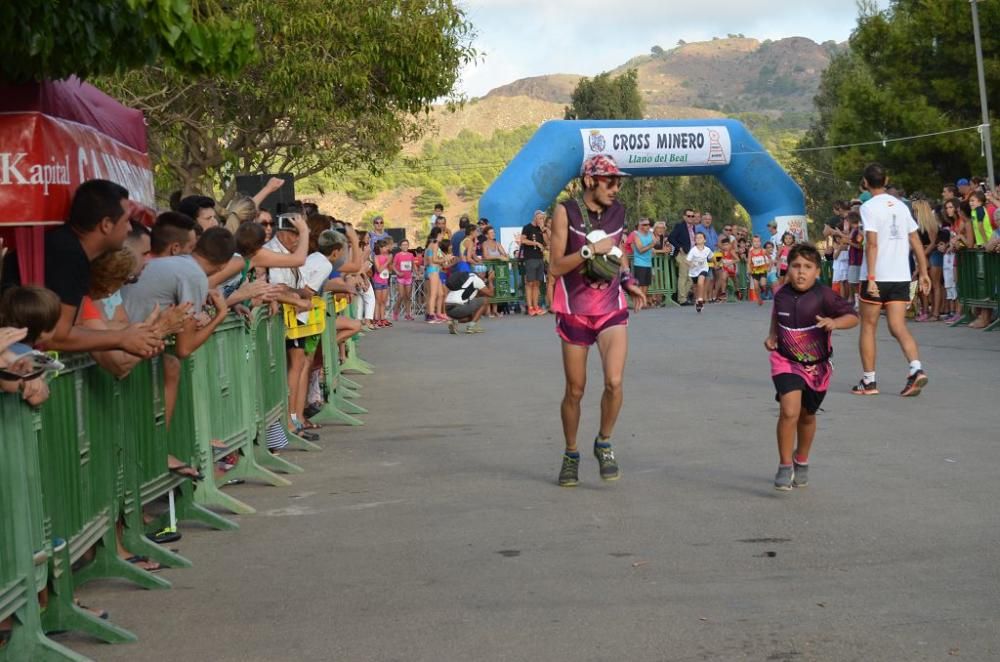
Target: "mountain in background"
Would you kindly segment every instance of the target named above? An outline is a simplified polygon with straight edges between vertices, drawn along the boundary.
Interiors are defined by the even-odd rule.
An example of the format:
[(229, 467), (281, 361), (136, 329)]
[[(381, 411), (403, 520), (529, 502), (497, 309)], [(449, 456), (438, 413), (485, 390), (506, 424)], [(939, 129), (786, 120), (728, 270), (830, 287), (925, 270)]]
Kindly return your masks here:
[[(550, 119), (562, 119), (581, 75), (557, 73), (521, 79), (494, 89), (481, 98), (473, 98), (453, 112), (442, 106), (433, 109), (430, 119), (434, 127), (422, 140), (406, 147), (401, 158), (377, 178), (363, 172), (329, 181), (321, 175), (302, 181), (302, 194), (320, 194), (321, 206), (340, 218), (359, 220), (379, 212), (387, 216), (390, 225), (415, 230), (427, 211), (427, 202), (438, 197), (446, 204), (449, 218), (455, 219), (464, 212), (474, 216), (477, 198), (530, 135), (523, 127), (533, 128)], [(821, 75), (841, 45), (829, 41), (821, 45), (802, 37), (760, 41), (737, 34), (704, 42), (682, 43), (668, 50), (654, 45), (649, 55), (640, 55), (611, 70), (614, 76), (635, 68), (649, 118), (679, 119), (753, 114), (766, 120), (785, 142), (799, 135), (809, 126)]]

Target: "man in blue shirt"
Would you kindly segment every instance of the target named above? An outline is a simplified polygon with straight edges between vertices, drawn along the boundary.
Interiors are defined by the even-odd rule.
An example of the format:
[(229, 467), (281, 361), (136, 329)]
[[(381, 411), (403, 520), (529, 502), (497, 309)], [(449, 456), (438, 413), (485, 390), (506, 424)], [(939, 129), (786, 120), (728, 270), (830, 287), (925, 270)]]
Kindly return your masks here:
[(701, 221), (702, 227), (698, 230), (704, 234), (706, 239), (705, 243), (708, 248), (713, 251), (717, 250), (718, 240), (718, 234), (713, 225), (713, 219), (712, 214), (708, 212), (704, 212), (701, 216)]

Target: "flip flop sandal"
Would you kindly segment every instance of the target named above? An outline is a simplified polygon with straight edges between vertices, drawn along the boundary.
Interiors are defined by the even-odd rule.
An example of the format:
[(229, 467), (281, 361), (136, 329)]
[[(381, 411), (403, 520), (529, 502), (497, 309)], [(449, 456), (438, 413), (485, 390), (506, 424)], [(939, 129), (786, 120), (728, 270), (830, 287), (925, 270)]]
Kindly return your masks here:
[(316, 430), (323, 429), (321, 425), (313, 423), (307, 420), (303, 423), (302, 428), (306, 430)]
[(74, 605), (81, 609), (85, 610), (91, 613), (99, 618), (103, 620), (109, 620), (109, 612), (106, 610), (101, 610), (99, 611), (91, 608), (81, 603), (78, 599), (74, 599)]
[(145, 556), (134, 555), (125, 559), (126, 562), (136, 565), (143, 563), (151, 564), (156, 567), (143, 567), (142, 569), (148, 572), (153, 573), (157, 572), (163, 569), (163, 566), (157, 562), (151, 561)]
[(177, 541), (182, 538), (182, 534), (176, 530), (164, 529), (156, 533), (147, 535), (148, 539), (159, 544), (163, 544)]

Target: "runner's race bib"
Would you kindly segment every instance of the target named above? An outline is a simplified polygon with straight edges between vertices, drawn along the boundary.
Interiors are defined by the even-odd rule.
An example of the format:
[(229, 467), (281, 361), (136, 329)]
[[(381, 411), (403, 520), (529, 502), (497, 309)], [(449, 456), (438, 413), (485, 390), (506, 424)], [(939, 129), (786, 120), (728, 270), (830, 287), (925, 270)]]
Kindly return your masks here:
[(751, 258), (752, 266), (757, 267), (762, 267), (766, 264), (766, 260), (765, 256), (761, 255), (756, 255)]
[(406, 272), (412, 271), (413, 265), (411, 261), (406, 260), (400, 262), (400, 270)]

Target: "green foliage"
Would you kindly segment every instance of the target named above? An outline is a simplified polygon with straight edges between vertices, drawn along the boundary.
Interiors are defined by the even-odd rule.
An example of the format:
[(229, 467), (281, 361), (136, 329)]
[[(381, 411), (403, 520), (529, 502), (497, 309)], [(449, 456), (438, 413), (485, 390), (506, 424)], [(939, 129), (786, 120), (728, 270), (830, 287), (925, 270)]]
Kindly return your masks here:
[[(880, 12), (871, 4), (864, 5), (847, 53), (839, 53), (824, 74), (816, 102), (818, 118), (803, 141), (803, 146), (858, 143), (978, 125), (981, 119), (970, 9), (968, 2), (929, 2), (925, 0), (893, 0), (889, 8)], [(802, 158), (810, 165), (836, 173), (837, 179), (856, 182), (866, 162), (879, 161), (886, 166), (895, 180), (908, 190), (937, 191), (942, 182), (985, 172), (985, 159), (981, 157), (979, 135), (973, 131), (921, 139), (863, 146)], [(995, 110), (1000, 102), (1000, 2), (978, 2), (989, 105)]]
[(87, 2), (64, 0), (10, 0), (0, 4), (0, 80), (17, 82), (30, 80), (61, 79), (74, 74), (82, 78), (118, 72), (160, 61), (190, 74), (210, 73), (233, 74), (243, 68), (254, 56), (254, 28), (252, 22), (228, 15), (226, 8), (215, 0), (92, 0)]
[(428, 178), (421, 192), (415, 199), (413, 205), (413, 211), (416, 216), (428, 216), (433, 213), (435, 204), (441, 203), (445, 202), (446, 195), (444, 187), (438, 181)]
[[(344, 0), (228, 0), (227, 7), (232, 18), (256, 25), (259, 58), (236, 79), (213, 76), (192, 76), (173, 67), (147, 68), (103, 81), (113, 94), (147, 111), (154, 151), (159, 165), (183, 190), (226, 188), (234, 174), (290, 171), (302, 176), (325, 170), (331, 174), (363, 168), (377, 171), (397, 155), (401, 145), (420, 136), (427, 126), (421, 117), (435, 100), (451, 94), (461, 66), (475, 57), (472, 28), (453, 0), (383, 0), (361, 3)], [(370, 189), (357, 188), (359, 198), (370, 194)]]
[(580, 80), (571, 97), (571, 105), (565, 109), (565, 119), (635, 119), (642, 118), (644, 113), (644, 104), (638, 88), (638, 72), (632, 68), (624, 74), (614, 77), (607, 72), (600, 74), (592, 79), (584, 78)]

